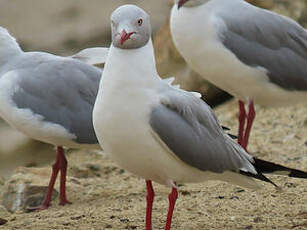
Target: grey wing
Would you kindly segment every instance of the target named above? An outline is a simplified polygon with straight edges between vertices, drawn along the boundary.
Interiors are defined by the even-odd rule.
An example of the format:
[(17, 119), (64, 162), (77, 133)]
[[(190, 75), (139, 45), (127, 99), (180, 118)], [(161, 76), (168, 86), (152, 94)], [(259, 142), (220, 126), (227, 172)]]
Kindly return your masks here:
[(268, 70), (268, 76), (270, 81), (285, 89), (292, 90), (307, 90), (307, 31), (293, 20), (266, 10), (261, 9), (250, 5), (244, 2), (234, 3), (239, 5), (234, 6), (236, 13), (228, 10), (222, 11), (218, 14), (227, 26), (220, 31), (219, 35), (225, 47), (234, 53), (240, 61), (248, 65), (256, 67), (260, 66)]
[(212, 172), (221, 173), (228, 170), (235, 171), (243, 170), (247, 172), (256, 173), (254, 168), (251, 163), (253, 160), (241, 147), (234, 142), (224, 133), (215, 116), (208, 105), (198, 98), (193, 95), (180, 90), (171, 89), (167, 94), (166, 98), (157, 106), (153, 108), (150, 119), (150, 123), (153, 130), (158, 136), (178, 158), (191, 166), (204, 171), (208, 170)]
[(25, 108), (30, 109), (33, 113), (41, 115), (45, 121), (55, 123), (60, 125), (76, 136), (76, 142), (83, 144), (94, 144), (98, 143), (92, 124), (92, 112), (98, 89), (101, 73), (99, 69), (85, 64), (81, 62), (69, 59), (63, 59), (59, 60), (51, 60), (41, 63), (35, 67), (19, 69), (18, 74), (22, 76), (18, 84), (19, 89), (13, 94), (12, 99), (18, 108)]

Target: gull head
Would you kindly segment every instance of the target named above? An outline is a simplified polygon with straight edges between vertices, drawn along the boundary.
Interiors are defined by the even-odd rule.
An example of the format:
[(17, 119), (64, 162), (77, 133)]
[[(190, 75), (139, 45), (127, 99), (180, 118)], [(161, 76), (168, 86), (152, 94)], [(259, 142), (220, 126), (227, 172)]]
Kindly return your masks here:
[(123, 5), (114, 11), (111, 17), (112, 39), (113, 45), (118, 48), (125, 49), (135, 49), (140, 48), (146, 45), (150, 39), (151, 35), (151, 28), (149, 15), (144, 11), (140, 8), (134, 5)]
[(176, 5), (177, 3), (178, 9), (179, 9), (184, 6), (185, 7), (195, 7), (203, 4), (209, 1), (210, 0), (175, 0)]

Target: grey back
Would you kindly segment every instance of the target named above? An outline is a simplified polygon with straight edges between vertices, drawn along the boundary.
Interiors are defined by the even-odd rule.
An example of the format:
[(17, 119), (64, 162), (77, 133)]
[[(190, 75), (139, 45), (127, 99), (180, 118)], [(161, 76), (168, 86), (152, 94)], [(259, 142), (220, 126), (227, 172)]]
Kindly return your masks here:
[(69, 58), (50, 58), (47, 54), (45, 58), (40, 57), (31, 59), (31, 55), (36, 55), (32, 53), (27, 57), (29, 61), (23, 60), (18, 60), (12, 68), (21, 76), (18, 83), (19, 90), (15, 92), (12, 98), (17, 107), (29, 109), (34, 113), (42, 116), (44, 120), (50, 122), (61, 125), (71, 133), (76, 135), (76, 142), (82, 144), (94, 144), (98, 143), (94, 130), (92, 122), (92, 112), (98, 90), (101, 74), (101, 70), (97, 68)]
[(270, 81), (287, 90), (307, 90), (307, 31), (294, 21), (285, 17), (250, 5), (242, 1), (229, 1), (229, 3), (222, 6), (222, 10), (218, 11), (218, 16), (220, 16), (226, 24), (226, 29), (221, 29), (219, 36), (225, 47), (235, 54), (239, 60), (250, 66), (256, 67), (260, 66), (268, 70), (268, 76)]

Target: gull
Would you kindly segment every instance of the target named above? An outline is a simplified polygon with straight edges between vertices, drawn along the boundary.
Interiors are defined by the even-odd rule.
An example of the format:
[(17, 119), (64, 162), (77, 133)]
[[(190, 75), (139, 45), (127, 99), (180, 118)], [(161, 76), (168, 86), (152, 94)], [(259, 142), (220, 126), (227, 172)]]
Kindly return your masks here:
[[(291, 19), (252, 5), (243, 0), (176, 0), (171, 12), (170, 24), (172, 37), (177, 48), (190, 67), (207, 80), (236, 97), (239, 101), (239, 133), (238, 142), (246, 149), (255, 114), (254, 103), (266, 106), (284, 106), (299, 103), (306, 103), (307, 93), (307, 30)], [(245, 103), (248, 103), (249, 111), (245, 111)]]
[(60, 183), (60, 205), (64, 205), (70, 203), (66, 197), (66, 178), (67, 162), (64, 152), (63, 146), (70, 148), (100, 148), (92, 124), (92, 112), (97, 92), (102, 70), (85, 63), (90, 63), (103, 62), (107, 55), (108, 49), (99, 48), (92, 49), (87, 49), (71, 57), (62, 57), (43, 52), (23, 52), (13, 36), (4, 28), (0, 26), (0, 116), (13, 127), (29, 137), (56, 146), (56, 160), (52, 168), (52, 173), (44, 201), (40, 207), (36, 207), (33, 209), (47, 209), (50, 205), (53, 188), (59, 171), (61, 172)]
[(145, 179), (147, 191), (146, 230), (152, 230), (152, 209), (154, 198), (154, 192), (152, 181), (171, 187), (172, 191), (169, 196), (169, 207), (165, 229), (170, 230), (173, 212), (178, 195), (176, 183), (193, 183), (211, 180), (218, 180), (227, 182), (252, 189), (256, 189), (260, 186), (254, 178), (276, 185), (261, 173), (278, 173), (293, 177), (306, 178), (307, 173), (258, 159), (251, 156), (224, 131), (210, 107), (197, 94), (185, 91), (173, 86), (162, 80), (157, 73), (151, 36), (150, 20), (148, 14), (136, 6), (132, 5), (123, 5), (114, 11), (111, 17), (112, 37), (112, 42), (106, 62), (93, 112), (93, 118), (94, 128), (99, 142), (117, 163), (123, 168)]

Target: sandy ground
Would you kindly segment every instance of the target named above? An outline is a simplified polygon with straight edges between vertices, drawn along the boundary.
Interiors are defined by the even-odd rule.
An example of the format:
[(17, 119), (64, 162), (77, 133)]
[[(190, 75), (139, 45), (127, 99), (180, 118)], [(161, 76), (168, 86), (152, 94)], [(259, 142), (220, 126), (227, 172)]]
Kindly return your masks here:
[[(11, 214), (0, 209), (0, 217), (7, 219), (8, 223), (0, 227), (2, 229), (44, 230), (49, 229), (89, 229), (93, 230), (110, 229), (144, 229), (145, 199), (145, 186), (144, 181), (117, 167), (107, 154), (100, 155), (95, 153), (73, 152), (68, 155), (69, 162), (68, 195), (73, 204), (63, 207), (59, 206), (55, 200), (52, 207), (45, 211), (30, 213), (19, 213)], [(260, 191), (252, 191), (228, 184), (212, 181), (199, 184), (188, 184), (180, 186), (180, 193), (173, 219), (173, 229), (182, 230), (221, 229), (307, 229), (307, 180), (303, 180), (277, 176), (270, 176), (274, 181), (283, 188), (281, 192), (276, 191), (271, 185), (267, 184)], [(284, 109), (265, 109), (257, 107), (257, 116), (249, 147), (251, 154), (272, 161), (296, 168), (307, 170), (307, 106), (295, 106)], [(167, 197), (169, 188), (155, 184), (156, 194), (153, 213), (153, 223), (154, 229), (164, 229), (164, 226), (168, 203)], [(236, 103), (233, 101), (216, 109), (219, 119), (224, 124), (236, 131)], [(47, 185), (48, 173), (39, 175), (41, 184)], [(94, 168), (91, 173), (81, 169)], [(50, 168), (45, 167), (45, 171), (49, 172)], [(34, 173), (36, 169), (31, 169)]]

